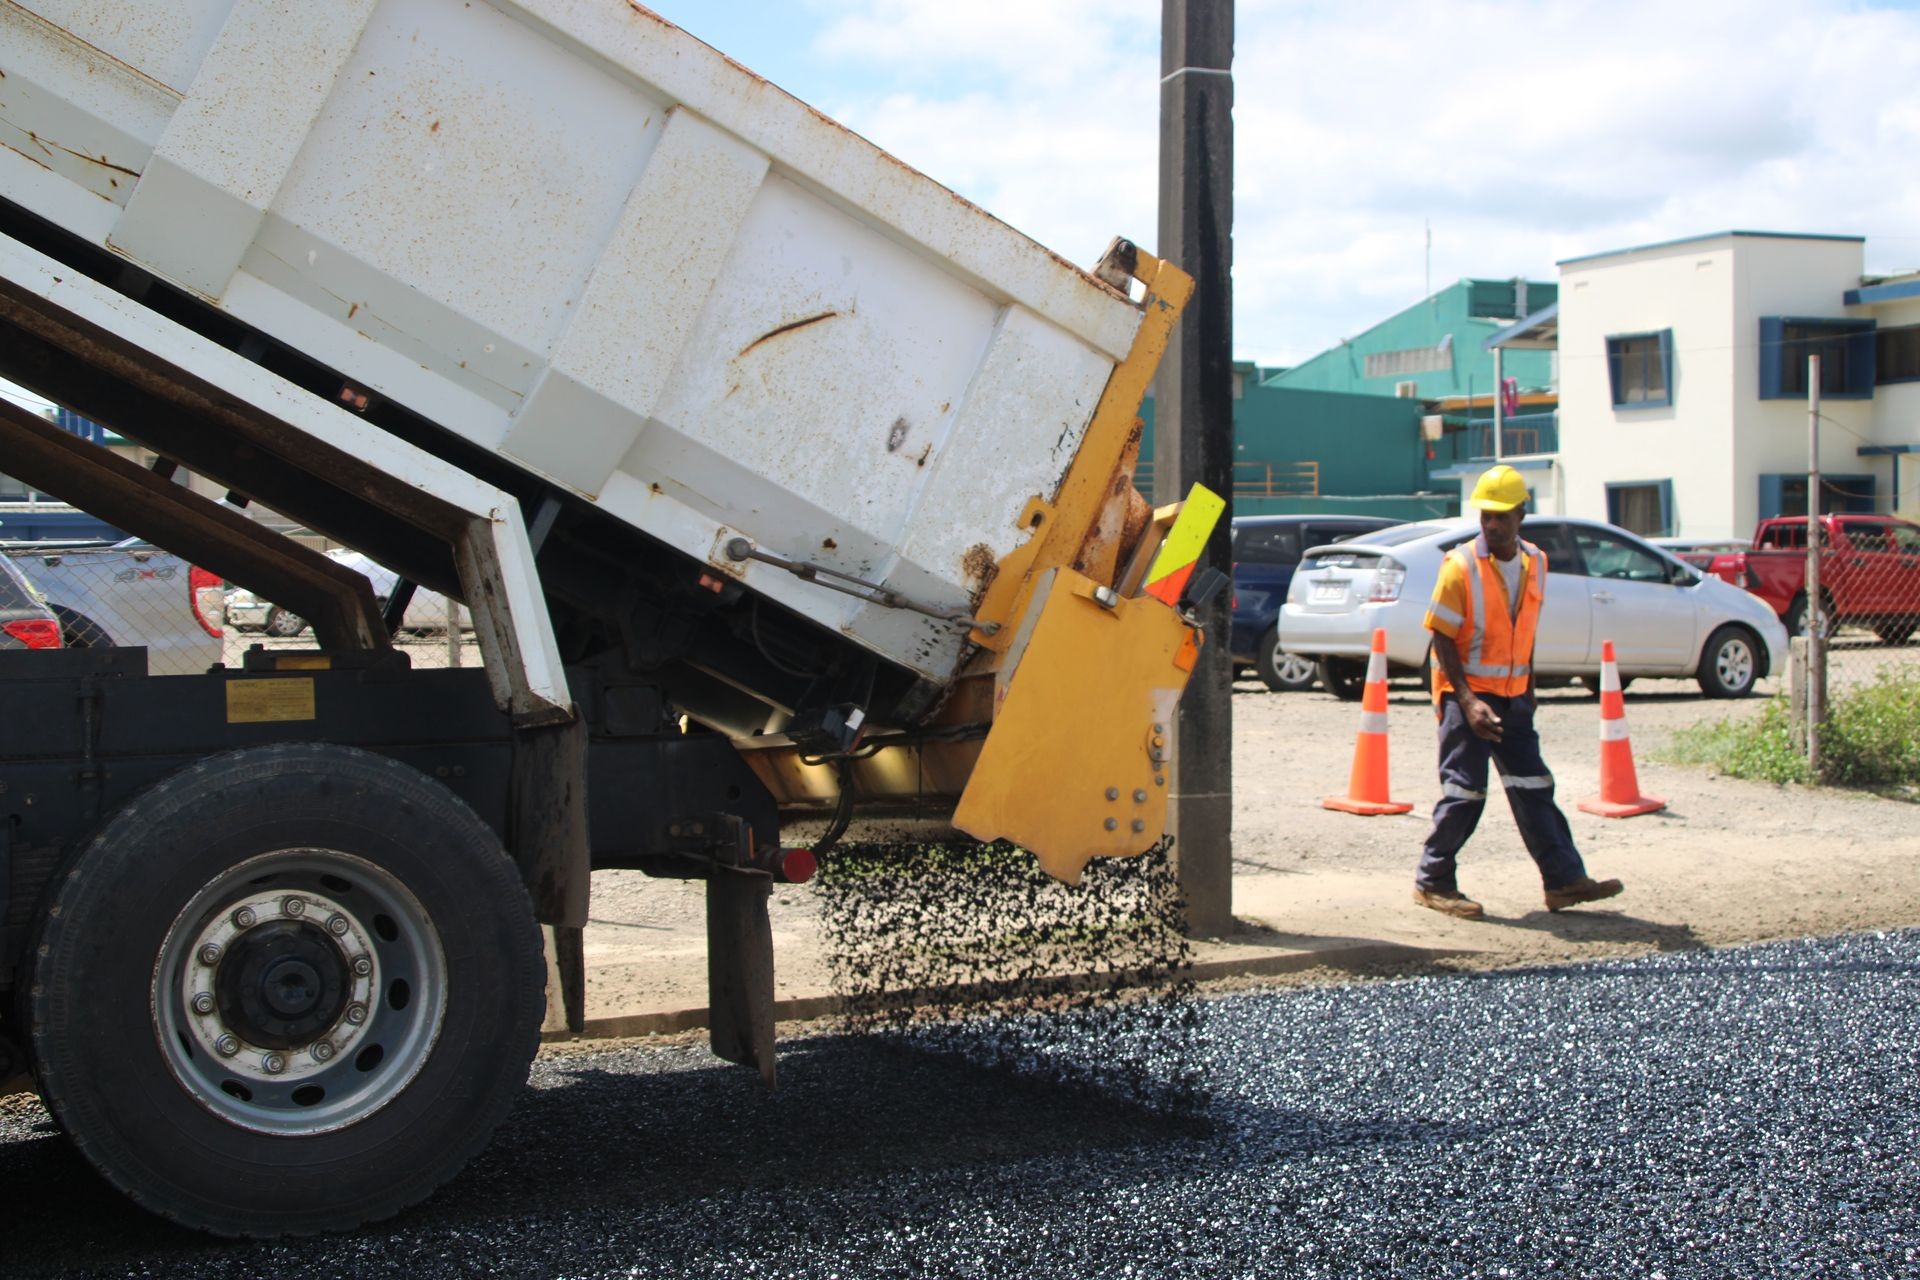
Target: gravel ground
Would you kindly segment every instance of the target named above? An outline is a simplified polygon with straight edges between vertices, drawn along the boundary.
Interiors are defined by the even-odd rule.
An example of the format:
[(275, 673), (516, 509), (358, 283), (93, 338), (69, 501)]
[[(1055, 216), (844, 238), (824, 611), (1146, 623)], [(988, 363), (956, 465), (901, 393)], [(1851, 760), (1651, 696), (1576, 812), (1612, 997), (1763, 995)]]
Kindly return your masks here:
[[(1080, 1058), (1029, 1056), (1024, 1077), (1003, 1066), (1020, 1026), (980, 1027), (978, 1057), (920, 1051), (896, 1036), (816, 1035), (787, 1043), (778, 1095), (766, 1095), (746, 1072), (716, 1067), (697, 1043), (545, 1054), (520, 1107), (482, 1159), (423, 1208), (354, 1235), (272, 1246), (208, 1242), (146, 1218), (98, 1183), (30, 1102), (0, 1103), (0, 1200), (8, 1209), (0, 1266), (8, 1275), (288, 1276), (1471, 1276), (1920, 1276), (1920, 930), (1572, 966), (1246, 994), (1198, 1002), (1194, 1019), (1149, 1021), (1127, 1052), (1159, 1069), (1124, 1095), (1087, 1087), (1081, 1069), (1134, 1033), (1124, 1012), (1089, 1018)], [(1201, 1092), (1159, 1085), (1198, 1063)], [(1057, 1017), (1035, 1043), (1058, 1050)]]

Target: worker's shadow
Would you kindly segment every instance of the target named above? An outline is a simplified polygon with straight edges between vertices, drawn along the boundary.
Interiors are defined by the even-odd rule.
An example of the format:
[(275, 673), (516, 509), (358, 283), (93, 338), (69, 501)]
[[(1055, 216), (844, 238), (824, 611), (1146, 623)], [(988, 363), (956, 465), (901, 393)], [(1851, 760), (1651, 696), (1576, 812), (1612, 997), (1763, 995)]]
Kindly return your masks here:
[(1545, 933), (1570, 943), (1624, 943), (1650, 946), (1659, 951), (1681, 952), (1706, 950), (1708, 945), (1697, 937), (1688, 923), (1668, 924), (1643, 919), (1601, 907), (1553, 912), (1538, 910), (1516, 917), (1487, 916), (1484, 922)]

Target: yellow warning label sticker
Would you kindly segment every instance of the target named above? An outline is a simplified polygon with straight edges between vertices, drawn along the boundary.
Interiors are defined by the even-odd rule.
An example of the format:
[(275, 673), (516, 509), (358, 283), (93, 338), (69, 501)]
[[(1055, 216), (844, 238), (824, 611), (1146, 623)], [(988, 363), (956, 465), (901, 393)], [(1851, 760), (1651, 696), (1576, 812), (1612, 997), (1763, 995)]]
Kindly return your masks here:
[(274, 666), (276, 670), (331, 670), (331, 660), (329, 656), (321, 654), (281, 654), (276, 656)]
[(314, 680), (309, 677), (230, 680), (226, 685), (226, 720), (231, 724), (314, 720), (316, 716)]

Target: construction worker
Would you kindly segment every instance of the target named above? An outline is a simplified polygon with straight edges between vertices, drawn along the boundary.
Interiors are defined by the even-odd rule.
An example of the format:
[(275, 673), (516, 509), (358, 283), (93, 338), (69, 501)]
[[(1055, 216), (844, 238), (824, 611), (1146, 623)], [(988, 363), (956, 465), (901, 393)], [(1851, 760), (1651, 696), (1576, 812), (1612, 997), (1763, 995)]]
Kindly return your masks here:
[(1535, 705), (1532, 659), (1547, 570), (1545, 553), (1518, 536), (1529, 493), (1519, 472), (1498, 464), (1479, 478), (1468, 505), (1480, 511), (1480, 537), (1447, 553), (1424, 622), (1432, 637), (1432, 681), (1439, 732), (1439, 767), (1442, 793), (1416, 875), (1414, 901), (1449, 915), (1472, 919), (1484, 916), (1484, 907), (1458, 890), (1456, 856), (1475, 828), (1485, 806), (1489, 759), (1497, 765), (1517, 826), (1542, 875), (1546, 906), (1552, 911), (1615, 896), (1624, 888), (1619, 880), (1597, 881), (1588, 876), (1565, 818), (1554, 802), (1554, 778), (1541, 756), (1534, 723)]

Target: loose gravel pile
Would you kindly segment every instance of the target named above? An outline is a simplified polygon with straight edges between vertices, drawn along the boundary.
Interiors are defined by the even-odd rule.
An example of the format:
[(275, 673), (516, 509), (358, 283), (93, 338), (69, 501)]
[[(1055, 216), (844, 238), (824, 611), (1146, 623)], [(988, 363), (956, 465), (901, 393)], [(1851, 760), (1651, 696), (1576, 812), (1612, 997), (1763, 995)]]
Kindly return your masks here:
[[(632, 1047), (544, 1056), (525, 1099), (486, 1155), (424, 1208), (352, 1236), (269, 1246), (213, 1243), (152, 1222), (98, 1184), (32, 1106), (0, 1112), (0, 1268), (17, 1275), (288, 1276), (1390, 1276), (1793, 1277), (1920, 1276), (1920, 931), (1581, 966), (1235, 996), (1202, 1002), (1191, 1056), (1212, 1094), (1199, 1119), (1140, 1104), (1130, 1093), (1009, 1070), (996, 1054), (924, 1053), (898, 1035), (818, 1035), (787, 1044), (777, 1095), (692, 1047)], [(1105, 1030), (1087, 1029), (1087, 1053), (1111, 1049)]]

